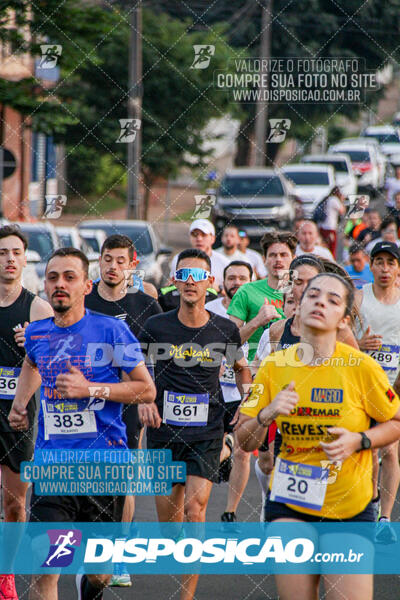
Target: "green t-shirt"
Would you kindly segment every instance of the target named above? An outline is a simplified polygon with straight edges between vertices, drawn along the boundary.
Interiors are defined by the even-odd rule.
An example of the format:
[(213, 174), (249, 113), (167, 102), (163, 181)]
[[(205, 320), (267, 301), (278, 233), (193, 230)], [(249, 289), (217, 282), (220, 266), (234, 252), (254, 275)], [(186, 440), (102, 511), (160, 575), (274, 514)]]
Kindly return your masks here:
[[(269, 286), (266, 279), (248, 283), (240, 287), (234, 295), (227, 310), (227, 314), (238, 318), (247, 323), (256, 317), (266, 298), (268, 299), (269, 303), (274, 306), (282, 318), (286, 318), (283, 311), (283, 294)], [(248, 357), (249, 361), (253, 360), (258, 344), (263, 332), (270, 324), (279, 319), (275, 319), (266, 326), (258, 328), (250, 337), (248, 341), (250, 346)]]

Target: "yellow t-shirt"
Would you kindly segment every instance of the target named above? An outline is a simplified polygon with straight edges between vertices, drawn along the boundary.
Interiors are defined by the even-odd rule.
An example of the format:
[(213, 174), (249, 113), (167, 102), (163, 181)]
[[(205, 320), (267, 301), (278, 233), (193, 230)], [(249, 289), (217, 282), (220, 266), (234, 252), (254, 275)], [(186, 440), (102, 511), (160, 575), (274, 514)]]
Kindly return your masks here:
[(255, 418), (260, 410), (271, 403), (277, 394), (293, 380), (300, 400), (290, 416), (278, 416), (276, 421), (283, 438), (280, 457), (297, 463), (331, 468), (324, 502), (321, 511), (288, 504), (293, 510), (332, 519), (350, 518), (364, 510), (372, 497), (372, 454), (370, 450), (353, 454), (340, 465), (326, 465), (327, 457), (319, 445), (319, 441), (330, 441), (326, 430), (330, 427), (342, 427), (355, 432), (362, 432), (370, 428), (370, 418), (382, 423), (394, 417), (400, 406), (400, 400), (391, 387), (383, 370), (371, 357), (345, 344), (337, 342), (336, 349), (328, 364), (317, 366), (307, 366), (300, 361), (296, 352), (299, 344), (268, 356), (262, 363), (254, 381), (252, 392), (241, 408), (241, 413)]

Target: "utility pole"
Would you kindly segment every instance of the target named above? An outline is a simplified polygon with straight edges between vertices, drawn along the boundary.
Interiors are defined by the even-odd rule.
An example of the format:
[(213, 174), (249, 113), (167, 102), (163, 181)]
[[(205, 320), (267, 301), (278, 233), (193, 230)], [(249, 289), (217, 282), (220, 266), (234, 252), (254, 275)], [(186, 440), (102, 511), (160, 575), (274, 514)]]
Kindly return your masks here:
[[(141, 0), (137, 1), (131, 12), (130, 21), (129, 66), (129, 72), (128, 119), (141, 119), (142, 89), (142, 40), (141, 42), (142, 27)], [(135, 140), (127, 144), (128, 189), (127, 192), (127, 219), (140, 219), (140, 211), (139, 183), (140, 169), (141, 141), (141, 126), (137, 131)]]
[[(266, 158), (265, 152), (266, 146), (266, 131), (268, 112), (268, 102), (261, 98), (263, 91), (262, 85), (259, 86), (260, 94), (260, 98), (257, 102), (256, 106), (255, 129), (255, 159), (254, 157), (255, 166), (265, 166)], [(268, 63), (271, 55), (271, 34), (273, 10), (273, 0), (263, 0), (260, 2), (262, 9), (260, 51), (260, 60), (267, 59)], [(269, 68), (266, 76), (269, 78)], [(265, 71), (261, 68), (261, 74)]]

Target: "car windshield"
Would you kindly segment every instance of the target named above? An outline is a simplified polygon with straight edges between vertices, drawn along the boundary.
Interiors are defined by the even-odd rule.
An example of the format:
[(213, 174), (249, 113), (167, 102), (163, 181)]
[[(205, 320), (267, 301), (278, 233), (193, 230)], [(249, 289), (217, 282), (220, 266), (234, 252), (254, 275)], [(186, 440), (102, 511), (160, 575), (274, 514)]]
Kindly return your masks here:
[(345, 153), (348, 154), (352, 162), (370, 162), (370, 155), (368, 151), (353, 150), (347, 149), (346, 148)]
[(96, 237), (95, 236), (91, 237), (89, 237), (86, 233), (84, 238), (86, 242), (90, 247), (93, 251), (100, 253), (100, 248), (99, 243)]
[(40, 230), (31, 231), (23, 230), (24, 235), (28, 238), (28, 248), (37, 252), (40, 256), (42, 260), (46, 260), (52, 253), (55, 249), (52, 238), (50, 233), (46, 231)]
[(310, 163), (322, 163), (333, 166), (335, 170), (335, 172), (342, 173), (348, 173), (349, 171), (346, 161), (340, 160), (334, 161), (336, 160), (324, 159), (318, 159), (314, 160), (308, 160), (305, 162)]
[(219, 191), (220, 196), (224, 197), (229, 196), (282, 196), (284, 193), (283, 186), (278, 176), (259, 176), (257, 177), (243, 176), (241, 177), (226, 177), (222, 182)]
[[(108, 236), (115, 234), (125, 235), (133, 241), (138, 255), (144, 255), (152, 253), (154, 250), (152, 240), (149, 231), (147, 227), (124, 224), (119, 225), (103, 224), (102, 223), (101, 228), (106, 234)], [(90, 228), (90, 226), (85, 225), (85, 228)], [(100, 225), (96, 225), (96, 230)], [(99, 251), (95, 248), (96, 251)]]
[(370, 134), (366, 133), (364, 137), (370, 137), (376, 139), (380, 144), (391, 143), (396, 143), (400, 144), (400, 140), (399, 136), (393, 133), (381, 134)]
[(284, 171), (287, 178), (297, 185), (329, 185), (329, 178), (328, 173), (324, 172), (318, 172), (294, 171), (288, 172)]
[(61, 244), (62, 247), (73, 247), (73, 243), (71, 235), (66, 233), (58, 233), (58, 234)]

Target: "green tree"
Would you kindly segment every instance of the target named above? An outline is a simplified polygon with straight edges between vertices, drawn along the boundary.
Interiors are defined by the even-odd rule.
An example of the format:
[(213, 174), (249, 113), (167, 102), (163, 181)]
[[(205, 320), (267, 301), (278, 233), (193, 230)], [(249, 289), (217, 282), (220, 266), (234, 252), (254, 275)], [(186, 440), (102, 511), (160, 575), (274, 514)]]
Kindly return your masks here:
[[(272, 42), (271, 55), (275, 57), (357, 57), (364, 58), (368, 70), (382, 68), (389, 60), (398, 63), (400, 58), (398, 40), (400, 28), (400, 0), (370, 0), (366, 2), (359, 0), (338, 0), (332, 3), (321, 0), (307, 0), (291, 2), (284, 0), (274, 0), (273, 7)], [(211, 4), (205, 0), (189, 0), (183, 4), (177, 0), (153, 0), (158, 8), (167, 11), (175, 17), (185, 19), (189, 14), (193, 21), (193, 28), (197, 30), (213, 28), (218, 22), (228, 23), (229, 42), (242, 57), (259, 55), (261, 25), (261, 2), (233, 0)], [(292, 119), (291, 134), (305, 142), (311, 139), (317, 125), (333, 126), (338, 113), (356, 121), (362, 110), (373, 110), (382, 95), (381, 91), (368, 94), (365, 102), (357, 105), (345, 104), (299, 104), (287, 105), (269, 104), (269, 117), (287, 117)], [(239, 134), (237, 164), (247, 164), (249, 156), (249, 144), (254, 132), (255, 104), (242, 103), (243, 117)]]
[[(213, 71), (224, 67), (234, 51), (227, 45), (225, 29), (221, 24), (211, 32), (188, 32), (192, 23), (171, 18), (165, 14), (157, 14), (145, 9), (143, 13), (143, 91), (142, 114), (142, 171), (145, 188), (144, 213), (146, 218), (149, 195), (155, 179), (175, 176), (184, 165), (193, 166), (194, 160), (197, 168), (204, 168), (207, 154), (203, 147), (204, 139), (203, 128), (212, 117), (218, 117), (230, 112), (237, 116), (239, 112), (238, 107), (231, 103), (226, 95), (214, 89)], [(117, 164), (125, 165), (126, 155), (126, 144), (115, 143), (119, 135), (119, 119), (128, 118), (127, 101), (129, 23), (126, 13), (113, 14), (115, 25), (113, 34), (102, 40), (97, 49), (99, 60), (98, 65), (88, 61), (59, 89), (60, 98), (71, 99), (71, 112), (78, 117), (78, 122), (69, 128), (66, 138), (70, 154), (69, 160), (76, 176), (75, 183), (88, 174), (82, 171), (74, 158), (91, 152), (90, 148), (94, 148), (100, 153), (109, 152)], [(190, 68), (194, 58), (193, 44), (211, 44), (219, 47), (207, 70)], [(104, 193), (110, 192), (119, 182), (115, 181)]]

